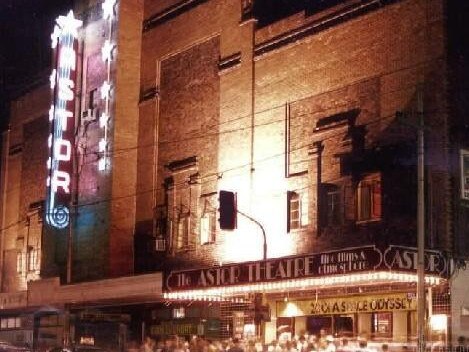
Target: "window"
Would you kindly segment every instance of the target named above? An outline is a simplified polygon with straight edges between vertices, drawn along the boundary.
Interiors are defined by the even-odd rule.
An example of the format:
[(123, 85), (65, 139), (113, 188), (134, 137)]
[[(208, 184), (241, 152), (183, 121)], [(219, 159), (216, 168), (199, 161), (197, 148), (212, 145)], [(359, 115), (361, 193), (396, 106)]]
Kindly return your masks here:
[(30, 248), (28, 250), (28, 271), (34, 271), (39, 270), (39, 251), (38, 249)]
[(88, 107), (90, 109), (96, 108), (94, 107), (98, 106), (99, 98), (97, 92), (97, 87), (89, 92), (89, 96)]
[(208, 212), (204, 214), (203, 215), (200, 220), (200, 244), (204, 244), (213, 243), (215, 242), (216, 230), (216, 217), (215, 212)]
[(287, 194), (287, 231), (300, 229), (302, 226), (306, 226), (309, 222), (308, 211), (308, 198), (307, 193), (301, 194), (290, 190)]
[(25, 272), (26, 266), (26, 256), (24, 252), (22, 251), (18, 251), (17, 254), (17, 273), (20, 274)]
[(175, 241), (175, 248), (178, 250), (187, 248), (189, 240), (189, 216), (185, 215), (179, 218), (177, 225), (177, 229)]
[(21, 318), (19, 317), (3, 317), (1, 318), (0, 319), (0, 329), (4, 330), (5, 329), (14, 329), (21, 328)]
[(173, 317), (174, 319), (178, 319), (185, 318), (185, 307), (179, 307), (177, 308), (173, 308)]
[(392, 313), (388, 312), (384, 312), (382, 313), (373, 313), (372, 316), (372, 332), (375, 337), (379, 336), (380, 337), (391, 337), (392, 335)]
[(381, 182), (379, 174), (375, 174), (365, 178), (359, 182), (357, 192), (357, 221), (373, 221), (380, 220), (382, 215), (381, 188)]
[(469, 150), (461, 150), (460, 158), (461, 170), (461, 198), (467, 200), (469, 200)]
[(327, 183), (322, 183), (320, 191), (320, 207), (319, 212), (320, 222), (321, 226), (332, 226), (341, 224), (342, 214), (342, 193), (340, 187), (335, 184)]

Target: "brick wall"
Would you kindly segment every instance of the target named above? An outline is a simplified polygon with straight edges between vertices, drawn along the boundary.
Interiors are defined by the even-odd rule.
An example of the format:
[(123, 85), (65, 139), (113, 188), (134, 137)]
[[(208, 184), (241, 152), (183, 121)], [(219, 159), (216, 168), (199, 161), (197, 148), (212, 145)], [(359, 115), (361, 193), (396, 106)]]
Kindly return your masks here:
[[(424, 105), (426, 122), (432, 129), (427, 138), (427, 157), (432, 187), (429, 191), (435, 200), (450, 191), (447, 174), (440, 172), (447, 167), (446, 109), (445, 96), (446, 82), (443, 1), (406, 0), (370, 10), (364, 14), (340, 21), (325, 29), (311, 30), (310, 35), (299, 35), (296, 41), (274, 46), (286, 33), (293, 33), (296, 28), (313, 28), (321, 18), (321, 13), (306, 17), (300, 13), (256, 31), (253, 21), (239, 23), (240, 9), (233, 4), (221, 4), (216, 0), (206, 2), (170, 20), (144, 32), (142, 58), (142, 91), (155, 84), (155, 72), (160, 72), (156, 82), (161, 92), (158, 103), (150, 101), (140, 108), (140, 122), (158, 120), (158, 176), (163, 171), (165, 163), (195, 155), (206, 162), (199, 170), (203, 189), (206, 179), (214, 190), (223, 189), (237, 191), (239, 209), (251, 215), (264, 225), (269, 241), (269, 257), (352, 246), (368, 243), (397, 243), (415, 245), (415, 209), (416, 195), (415, 172), (415, 132), (396, 121), (395, 111), (415, 111), (418, 84), (424, 81)], [(237, 230), (233, 232), (219, 231), (215, 244), (199, 247), (184, 254), (190, 260), (207, 263), (260, 259), (262, 255), (262, 238), (259, 227), (240, 216)], [(356, 225), (355, 190), (361, 171), (347, 169), (347, 154), (353, 155), (359, 141), (367, 159), (361, 164), (382, 172), (382, 183), (389, 195), (383, 198), (384, 220), (376, 224)], [(310, 151), (315, 141), (323, 144), (320, 179), (324, 182), (340, 181), (344, 190), (344, 224), (328, 231), (318, 231), (318, 196), (316, 187), (317, 165)], [(216, 67), (216, 61), (205, 59), (203, 68), (197, 58), (211, 51), (207, 46), (213, 33), (219, 33), (220, 59), (239, 52), (240, 62), (219, 72), (219, 80), (213, 77), (214, 84), (219, 84), (219, 102), (192, 89), (191, 82), (207, 79)], [(309, 224), (299, 231), (286, 234), (286, 193), (290, 190), (307, 190), (310, 199)], [(437, 248), (448, 248), (450, 215), (447, 202), (439, 202), (429, 222), (429, 230)], [(315, 133), (318, 121), (333, 115), (352, 111), (356, 113), (351, 126)], [(207, 136), (200, 140), (193, 137), (203, 134), (208, 115), (216, 118), (217, 143)], [(141, 126), (139, 140), (151, 141)], [(218, 114), (198, 114), (193, 111), (218, 110)], [(154, 186), (161, 191), (161, 175)], [(160, 191), (157, 203), (162, 204), (164, 195)], [(141, 222), (151, 214), (142, 212)], [(285, 178), (286, 168), (292, 176)], [(289, 115), (289, 129), (285, 127)]]
[[(36, 249), (41, 248), (41, 221), (42, 214), (40, 202), (45, 199), (48, 122), (47, 116), (50, 105), (50, 89), (47, 84), (31, 91), (13, 102), (11, 106), (10, 128), (3, 139), (3, 155), (7, 158), (2, 166), (2, 187), (7, 186), (2, 195), (2, 219), (1, 217), (3, 259), (1, 288), (3, 292), (10, 292), (25, 289), (27, 280), (34, 279), (23, 270), (20, 273), (17, 263), (17, 256), (19, 252), (26, 253), (28, 246), (32, 246)], [(49, 258), (44, 257), (42, 265), (47, 265)]]

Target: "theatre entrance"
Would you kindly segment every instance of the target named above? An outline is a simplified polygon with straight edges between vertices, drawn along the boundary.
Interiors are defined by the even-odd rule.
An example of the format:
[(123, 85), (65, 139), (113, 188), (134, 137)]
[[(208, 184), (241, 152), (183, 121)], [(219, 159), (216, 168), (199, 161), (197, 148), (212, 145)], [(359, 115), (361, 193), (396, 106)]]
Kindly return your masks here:
[(322, 315), (320, 316), (306, 316), (306, 330), (309, 334), (319, 336), (321, 329), (324, 329), (326, 334), (332, 334), (335, 336), (354, 336), (354, 319), (353, 315), (334, 315), (326, 316)]

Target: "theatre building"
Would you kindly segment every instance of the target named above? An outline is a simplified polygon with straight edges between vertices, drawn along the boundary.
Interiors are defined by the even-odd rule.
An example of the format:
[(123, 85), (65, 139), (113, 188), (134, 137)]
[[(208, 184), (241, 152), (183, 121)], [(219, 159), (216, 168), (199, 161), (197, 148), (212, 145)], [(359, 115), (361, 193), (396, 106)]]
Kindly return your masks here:
[(43, 350), (69, 343), (89, 343), (110, 350), (124, 350), (128, 341), (141, 341), (142, 318), (147, 302), (161, 302), (161, 273), (133, 275), (133, 239), (135, 199), (135, 174), (132, 170), (137, 136), (139, 89), (140, 51), (143, 5), (141, 1), (76, 1), (76, 7), (57, 14), (57, 19), (50, 22), (51, 70), (28, 91), (11, 103), (10, 128), (2, 134), (1, 195), (1, 247), (0, 340)]
[(426, 333), (431, 341), (453, 342), (469, 323), (469, 302), (464, 294), (466, 273), (463, 264), (468, 256), (469, 155), (467, 103), (461, 92), (467, 91), (466, 44), (468, 36), (454, 28), (466, 21), (468, 10), (461, 2), (441, 0), (326, 0), (322, 1), (238, 0), (95, 0), (77, 2), (75, 10), (60, 15), (52, 32), (52, 67), (43, 84), (13, 102), (10, 130), (3, 133), (1, 177), (1, 251), (0, 338), (41, 346), (51, 346), (70, 341), (88, 343), (114, 350), (125, 350), (127, 342), (150, 335), (160, 340), (171, 335), (202, 335), (212, 339), (259, 337), (264, 342), (324, 331), (337, 337), (414, 344), (417, 332), (417, 133), (420, 117), (424, 121)]
[[(425, 121), (425, 222), (428, 337), (434, 341), (451, 339), (449, 277), (459, 270), (448, 263), (453, 253), (460, 258), (467, 252), (466, 215), (462, 159), (466, 119), (451, 91), (457, 87), (453, 66), (465, 73), (463, 58), (455, 65), (455, 41), (464, 39), (449, 26), (463, 19), (464, 9), (447, 1), (432, 0), (374, 1), (335, 1), (277, 2), (261, 1), (208, 1), (146, 2), (142, 40), (141, 89), (137, 166), (135, 270), (143, 272), (163, 270), (165, 303), (148, 324), (156, 337), (164, 330), (175, 333), (183, 323), (211, 319), (197, 307), (209, 307), (219, 316), (219, 337), (261, 335), (264, 341), (307, 333), (317, 335), (322, 328), (336, 336), (364, 337), (377, 341), (412, 343), (416, 342), (417, 130), (420, 115)], [(237, 215), (235, 219), (218, 211), (224, 207)]]

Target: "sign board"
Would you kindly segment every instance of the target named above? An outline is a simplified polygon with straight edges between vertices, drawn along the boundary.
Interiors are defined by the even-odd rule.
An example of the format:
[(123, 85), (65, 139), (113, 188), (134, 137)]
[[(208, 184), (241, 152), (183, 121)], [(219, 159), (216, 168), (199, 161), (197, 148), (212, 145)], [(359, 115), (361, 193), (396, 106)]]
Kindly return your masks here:
[(59, 16), (51, 38), (56, 58), (55, 67), (50, 77), (53, 100), (49, 113), (50, 126), (48, 139), (49, 155), (47, 162), (48, 173), (47, 182), (47, 192), (45, 216), (46, 221), (50, 226), (60, 229), (69, 226), (70, 216), (69, 204), (71, 199), (71, 177), (73, 168), (72, 164), (74, 151), (75, 119), (75, 99), (77, 60), (77, 46), (78, 28), (82, 26), (82, 21), (75, 19), (72, 11), (66, 16)]
[(281, 301), (277, 302), (277, 316), (282, 317), (317, 315), (346, 314), (359, 313), (366, 313), (386, 311), (403, 311), (416, 310), (417, 305), (416, 297), (407, 295), (406, 293), (391, 293), (386, 295), (376, 295), (358, 296), (342, 297), (326, 298), (314, 300), (302, 300), (285, 302)]
[[(285, 280), (308, 278), (327, 277), (338, 275), (379, 271), (408, 272), (416, 272), (417, 264), (417, 248), (394, 246), (390, 246), (384, 250), (380, 249), (375, 246), (363, 246), (313, 254), (309, 254), (278, 258), (263, 261), (247, 262), (189, 270), (164, 272), (165, 291), (174, 291), (220, 287), (249, 284), (275, 282)], [(439, 251), (425, 251), (426, 273), (445, 277), (448, 269), (446, 257)]]

